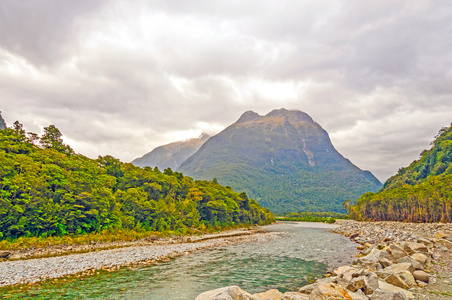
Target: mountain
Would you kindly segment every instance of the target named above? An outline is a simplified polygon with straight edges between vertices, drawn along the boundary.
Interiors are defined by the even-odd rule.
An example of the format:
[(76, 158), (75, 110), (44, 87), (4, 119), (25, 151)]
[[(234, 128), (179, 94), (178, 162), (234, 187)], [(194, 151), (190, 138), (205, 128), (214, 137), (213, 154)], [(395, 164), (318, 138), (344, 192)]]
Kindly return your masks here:
[(376, 191), (381, 187), (381, 183), (368, 171), (363, 171), (342, 156), (333, 146), (326, 131), (308, 115), (304, 112), (293, 110), (279, 109), (262, 116), (252, 111), (245, 112), (236, 122), (208, 140), (195, 154), (182, 163), (178, 171), (197, 179), (217, 179), (220, 184), (232, 186), (235, 190), (244, 191), (261, 204), (274, 212), (299, 211), (343, 211), (343, 202), (347, 199), (355, 199), (365, 192)]
[(350, 215), (355, 219), (378, 220), (387, 220), (417, 222), (452, 222), (452, 213), (451, 209), (452, 201), (452, 123), (451, 126), (442, 128), (432, 143), (432, 149), (422, 151), (420, 160), (415, 160), (407, 167), (399, 169), (398, 173), (387, 180), (381, 190), (377, 193), (366, 193), (358, 199), (356, 205), (350, 207)]
[(190, 140), (176, 142), (161, 146), (158, 147), (146, 154), (140, 158), (135, 159), (132, 163), (137, 166), (142, 167), (148, 166), (153, 167), (157, 166), (161, 171), (169, 167), (173, 170), (176, 170), (181, 164), (184, 161), (196, 152), (210, 137), (208, 134), (203, 134), (197, 138), (189, 139)]
[(1, 111), (0, 114), (0, 130), (6, 129), (7, 127), (6, 123), (1, 114)]

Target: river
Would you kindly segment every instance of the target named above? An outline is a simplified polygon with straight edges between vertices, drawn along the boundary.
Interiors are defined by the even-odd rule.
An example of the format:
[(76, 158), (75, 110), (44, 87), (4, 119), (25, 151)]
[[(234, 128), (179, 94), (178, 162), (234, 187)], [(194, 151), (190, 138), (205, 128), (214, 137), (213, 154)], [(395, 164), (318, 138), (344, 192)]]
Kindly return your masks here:
[(200, 251), (154, 265), (122, 268), (113, 272), (100, 271), (99, 274), (80, 279), (74, 276), (42, 282), (36, 285), (1, 289), (2, 297), (8, 299), (139, 299), (165, 300), (192, 300), (199, 294), (205, 291), (229, 285), (236, 285), (253, 294), (277, 287), (281, 292), (294, 290), (323, 276), (328, 269), (350, 263), (352, 255), (356, 253), (356, 244), (342, 236), (328, 232), (334, 225), (315, 223), (284, 223), (262, 227), (263, 230), (281, 233), (278, 237), (264, 242), (254, 242)]

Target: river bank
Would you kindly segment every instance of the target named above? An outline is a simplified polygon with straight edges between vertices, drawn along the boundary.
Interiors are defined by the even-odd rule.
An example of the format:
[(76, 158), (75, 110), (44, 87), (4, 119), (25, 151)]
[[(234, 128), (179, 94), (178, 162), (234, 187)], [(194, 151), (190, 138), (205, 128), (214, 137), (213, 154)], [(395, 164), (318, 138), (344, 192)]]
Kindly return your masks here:
[[(69, 249), (62, 248), (60, 253), (53, 248), (35, 252), (33, 248), (23, 252), (16, 252), (11, 260), (0, 261), (0, 287), (18, 284), (27, 284), (68, 275), (74, 275), (82, 277), (93, 273), (97, 270), (114, 270), (120, 267), (141, 264), (150, 264), (182, 255), (186, 255), (195, 251), (203, 249), (256, 241), (263, 241), (276, 237), (279, 233), (264, 233), (257, 230), (234, 230), (215, 234), (211, 234), (193, 237), (188, 237), (173, 239), (144, 240), (135, 242), (113, 243), (108, 243), (100, 245), (87, 245), (78, 247), (74, 246)], [(37, 254), (42, 255), (59, 254), (59, 256), (46, 257), (42, 258), (25, 259)], [(73, 254), (75, 251), (90, 251), (86, 253)], [(105, 247), (115, 247), (106, 251)], [(60, 256), (69, 253), (69, 255)]]
[(351, 264), (341, 266), (328, 273), (325, 278), (319, 279), (313, 284), (301, 287), (298, 291), (282, 293), (277, 290), (270, 290), (264, 293), (252, 294), (246, 292), (235, 286), (231, 286), (202, 293), (195, 299), (200, 300), (229, 299), (261, 300), (265, 299), (280, 300), (350, 299), (354, 300), (407, 299), (429, 299), (433, 300), (448, 299), (452, 298), (452, 224), (420, 224), (393, 222), (359, 222), (347, 220), (338, 222), (339, 227), (332, 231), (348, 237), (353, 241), (358, 243), (359, 255)]

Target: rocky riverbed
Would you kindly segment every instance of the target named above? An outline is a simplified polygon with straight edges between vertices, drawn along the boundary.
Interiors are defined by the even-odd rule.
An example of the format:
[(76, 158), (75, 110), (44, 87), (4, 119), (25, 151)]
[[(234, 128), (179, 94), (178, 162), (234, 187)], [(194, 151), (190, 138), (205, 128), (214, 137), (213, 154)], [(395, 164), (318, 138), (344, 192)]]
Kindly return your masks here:
[(206, 292), (199, 295), (195, 300), (220, 300), (224, 299), (259, 300), (309, 300), (326, 299), (381, 300), (430, 299), (452, 299), (452, 224), (419, 224), (395, 222), (369, 222), (341, 221), (334, 232), (347, 236), (352, 240), (360, 244), (358, 248), (361, 252), (351, 265), (342, 266), (328, 273), (325, 278), (319, 279), (315, 283), (302, 287), (298, 291), (281, 293), (277, 290), (270, 290), (266, 292), (252, 295), (236, 286), (232, 286)]
[[(92, 252), (60, 256), (30, 259), (17, 259), (21, 257), (30, 257), (36, 251), (26, 252), (14, 252), (13, 260), (7, 259), (0, 262), (0, 287), (17, 284), (28, 284), (47, 279), (56, 278), (68, 275), (83, 276), (91, 274), (97, 270), (113, 270), (123, 266), (142, 264), (148, 264), (193, 252), (202, 249), (255, 241), (264, 241), (279, 235), (278, 233), (264, 233), (254, 230), (238, 230), (209, 235), (179, 239), (168, 239), (156, 241), (140, 241), (131, 246), (125, 247), (122, 243), (120, 248), (105, 250), (100, 250), (93, 247), (86, 250), (99, 250)], [(52, 253), (56, 250), (52, 249), (38, 253)], [(102, 246), (115, 247), (109, 244)]]

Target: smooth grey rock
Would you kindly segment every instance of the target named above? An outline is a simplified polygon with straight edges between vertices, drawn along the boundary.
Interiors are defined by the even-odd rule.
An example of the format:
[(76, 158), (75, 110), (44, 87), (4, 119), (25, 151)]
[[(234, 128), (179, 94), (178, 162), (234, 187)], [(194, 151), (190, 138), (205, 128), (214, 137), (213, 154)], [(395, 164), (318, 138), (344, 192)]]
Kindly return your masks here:
[(428, 283), (429, 281), (429, 275), (425, 272), (421, 270), (417, 270), (413, 272), (413, 275), (416, 280), (419, 280)]

